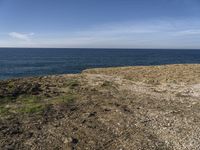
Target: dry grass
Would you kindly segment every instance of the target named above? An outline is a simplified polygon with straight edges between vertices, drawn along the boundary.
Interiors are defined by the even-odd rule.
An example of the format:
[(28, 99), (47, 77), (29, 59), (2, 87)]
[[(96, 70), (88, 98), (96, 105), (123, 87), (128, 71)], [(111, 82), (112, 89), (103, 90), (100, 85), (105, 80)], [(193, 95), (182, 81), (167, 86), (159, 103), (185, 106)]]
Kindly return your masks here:
[(131, 80), (141, 82), (149, 83), (153, 84), (164, 83), (181, 83), (194, 84), (199, 82), (200, 80), (200, 65), (198, 64), (189, 64), (181, 65), (183, 64), (179, 64), (175, 65), (171, 65), (151, 66), (144, 66), (126, 67), (106, 68), (89, 69), (82, 72), (84, 73), (110, 75), (120, 77)]

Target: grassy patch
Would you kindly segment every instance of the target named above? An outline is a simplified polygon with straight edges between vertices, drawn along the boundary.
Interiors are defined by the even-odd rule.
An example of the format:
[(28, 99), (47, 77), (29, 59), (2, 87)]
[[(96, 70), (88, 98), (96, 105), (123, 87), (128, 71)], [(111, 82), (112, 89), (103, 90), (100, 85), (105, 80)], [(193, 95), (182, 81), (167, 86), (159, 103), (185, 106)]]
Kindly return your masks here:
[(22, 108), (21, 106), (18, 112), (21, 113), (28, 113), (30, 114), (35, 113), (39, 113), (43, 112), (48, 105), (61, 104), (66, 104), (73, 103), (75, 101), (76, 97), (74, 94), (70, 93), (69, 93), (65, 95), (64, 95), (49, 99), (48, 101), (41, 101), (43, 100), (38, 101), (38, 99), (33, 97), (34, 98), (23, 100), (24, 103), (22, 103)]
[(45, 107), (43, 106), (45, 106), (42, 102), (40, 97), (36, 96), (28, 95), (23, 95), (15, 99), (11, 100), (8, 98), (5, 99), (1, 102), (0, 107), (0, 115), (8, 115), (12, 113), (18, 114), (19, 113), (30, 113), (41, 112)]
[(26, 103), (24, 104), (29, 103), (41, 102), (42, 99), (46, 97), (37, 96), (33, 95), (23, 95), (19, 97), (18, 97), (16, 101), (17, 102), (22, 103)]
[(17, 103), (19, 104), (19, 109), (17, 111), (20, 113), (33, 113), (42, 112), (40, 111), (44, 110), (45, 106), (42, 101), (41, 98), (41, 97), (30, 95), (24, 95), (22, 96), (17, 99)]
[[(16, 98), (12, 99), (9, 97), (8, 97), (1, 99), (0, 104), (0, 116), (4, 116), (18, 114), (32, 114), (34, 113), (39, 114), (43, 112), (47, 107), (47, 106), (57, 104), (69, 104), (74, 102), (77, 98), (77, 94), (71, 90), (66, 93), (62, 95), (54, 97), (48, 98), (44, 96), (40, 95), (21, 95)], [(78, 85), (77, 81), (73, 81), (68, 84), (72, 87), (74, 87)]]
[(61, 95), (63, 96), (56, 97), (51, 100), (51, 104), (59, 104), (63, 103), (68, 104), (69, 103), (73, 103), (77, 97), (77, 96), (72, 93), (68, 93), (65, 95)]
[(56, 97), (48, 98), (44, 96), (30, 95), (22, 95), (17, 98), (12, 100), (8, 99), (6, 99), (0, 103), (0, 116), (4, 116), (12, 114), (32, 114), (34, 113), (39, 114), (43, 112), (47, 107), (47, 106), (57, 104), (67, 104), (72, 103), (77, 99), (77, 95), (72, 91), (69, 91), (69, 92), (62, 95)]
[(32, 113), (30, 114), (35, 113), (40, 113), (41, 112), (46, 108), (44, 104), (34, 103), (30, 103), (32, 104), (26, 104), (21, 107), (18, 111), (18, 112), (23, 113)]
[[(76, 88), (80, 85), (80, 81), (75, 78), (71, 78), (64, 81), (62, 87), (61, 86), (58, 90), (56, 86), (55, 89), (51, 88), (44, 88), (43, 92), (39, 94), (35, 94), (31, 92), (28, 90), (32, 90), (33, 86), (31, 82), (19, 82), (19, 85), (17, 82), (13, 81), (6, 82), (4, 86), (2, 86), (2, 91), (0, 91), (0, 116), (5, 115), (17, 115), (43, 112), (49, 105), (60, 104), (64, 104), (73, 103), (76, 98), (77, 94), (75, 94), (75, 92)], [(50, 97), (46, 96), (46, 93), (51, 95)], [(36, 93), (38, 89), (36, 89)], [(22, 87), (20, 86), (23, 85)]]

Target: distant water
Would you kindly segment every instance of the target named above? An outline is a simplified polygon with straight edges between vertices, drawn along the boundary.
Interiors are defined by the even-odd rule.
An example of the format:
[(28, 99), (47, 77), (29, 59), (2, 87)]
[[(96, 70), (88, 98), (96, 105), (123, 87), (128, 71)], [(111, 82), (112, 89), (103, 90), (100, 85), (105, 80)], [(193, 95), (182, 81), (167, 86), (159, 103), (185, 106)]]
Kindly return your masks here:
[(0, 79), (5, 79), (17, 77), (31, 76), (46, 75), (58, 74), (73, 73), (78, 73), (85, 69), (102, 67), (123, 66), (149, 65), (171, 64), (184, 63), (200, 63), (200, 50), (183, 50), (145, 49), (58, 49), (54, 48), (50, 49), (31, 48), (0, 48)]

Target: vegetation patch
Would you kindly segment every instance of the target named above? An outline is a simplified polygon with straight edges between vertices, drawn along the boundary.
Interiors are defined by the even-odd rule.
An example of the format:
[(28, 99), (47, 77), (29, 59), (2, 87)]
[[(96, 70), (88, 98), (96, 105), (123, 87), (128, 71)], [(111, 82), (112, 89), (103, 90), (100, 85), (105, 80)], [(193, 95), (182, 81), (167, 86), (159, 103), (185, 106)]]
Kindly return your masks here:
[(55, 97), (49, 98), (40, 96), (30, 95), (23, 95), (12, 101), (8, 101), (0, 104), (0, 116), (3, 116), (8, 115), (13, 113), (16, 114), (28, 114), (37, 113), (41, 113), (48, 107), (46, 106), (57, 104), (69, 104), (74, 102), (77, 97), (77, 95), (71, 92), (68, 92), (68, 93)]
[(31, 104), (26, 104), (21, 107), (18, 111), (20, 113), (39, 113), (43, 111), (46, 107), (44, 104), (34, 103), (29, 103)]
[(77, 99), (77, 96), (75, 94), (71, 93), (67, 93), (67, 94), (53, 98), (50, 103), (53, 104), (59, 104), (63, 103), (67, 104), (72, 103)]

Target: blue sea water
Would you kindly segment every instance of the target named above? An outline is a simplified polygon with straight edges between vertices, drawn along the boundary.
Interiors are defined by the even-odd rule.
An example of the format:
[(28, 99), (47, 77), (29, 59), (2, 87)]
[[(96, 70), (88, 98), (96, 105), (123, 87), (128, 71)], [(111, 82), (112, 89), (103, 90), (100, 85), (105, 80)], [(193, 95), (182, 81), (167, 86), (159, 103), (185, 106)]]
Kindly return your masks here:
[(19, 77), (31, 76), (48, 75), (57, 74), (74, 73), (78, 73), (85, 69), (92, 68), (102, 67), (125, 66), (152, 65), (171, 64), (196, 63), (200, 63), (200, 50), (183, 50), (169, 49), (171, 50), (163, 49), (69, 49), (47, 48), (0, 48), (0, 79), (5, 79)]

